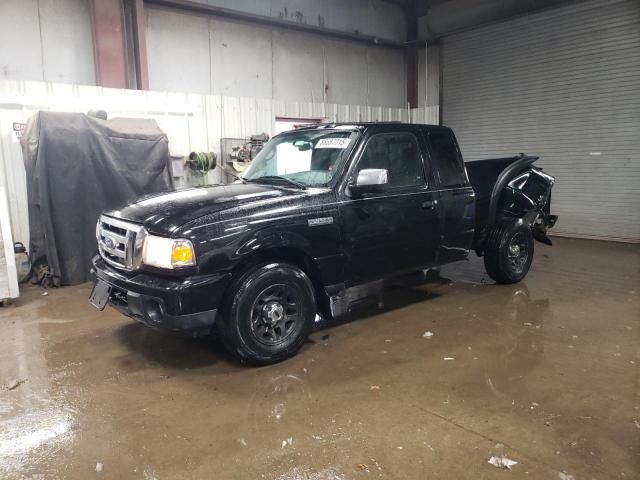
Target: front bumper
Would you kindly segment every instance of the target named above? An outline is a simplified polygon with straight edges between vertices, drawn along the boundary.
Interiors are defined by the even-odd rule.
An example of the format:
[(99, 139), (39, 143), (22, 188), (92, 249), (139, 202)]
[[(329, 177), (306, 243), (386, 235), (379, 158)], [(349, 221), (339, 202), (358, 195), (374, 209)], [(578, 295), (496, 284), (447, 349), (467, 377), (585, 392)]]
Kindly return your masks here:
[(92, 260), (92, 275), (95, 281), (99, 279), (109, 284), (111, 288), (109, 304), (125, 315), (153, 328), (185, 333), (193, 336), (197, 336), (209, 333), (214, 323), (225, 290), (231, 278), (230, 274), (199, 275), (182, 278), (168, 278), (141, 272), (126, 275), (105, 263), (106, 262), (97, 254)]

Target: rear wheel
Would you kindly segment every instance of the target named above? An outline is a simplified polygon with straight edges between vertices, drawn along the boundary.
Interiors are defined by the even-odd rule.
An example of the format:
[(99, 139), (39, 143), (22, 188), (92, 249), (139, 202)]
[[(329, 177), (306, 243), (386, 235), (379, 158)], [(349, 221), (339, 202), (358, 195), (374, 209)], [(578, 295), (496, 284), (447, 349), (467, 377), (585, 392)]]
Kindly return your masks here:
[(532, 262), (534, 251), (534, 241), (531, 229), (520, 221), (506, 220), (491, 228), (487, 237), (484, 258), (484, 263), (488, 274), (496, 283), (507, 284), (519, 282), (527, 275)]
[(263, 365), (278, 362), (295, 355), (304, 343), (313, 325), (316, 309), (313, 285), (306, 274), (300, 269), (288, 263), (273, 262), (259, 266), (243, 275), (231, 288), (232, 297), (223, 308), (223, 315), (218, 324), (220, 336), (227, 349), (240, 360), (259, 365)]

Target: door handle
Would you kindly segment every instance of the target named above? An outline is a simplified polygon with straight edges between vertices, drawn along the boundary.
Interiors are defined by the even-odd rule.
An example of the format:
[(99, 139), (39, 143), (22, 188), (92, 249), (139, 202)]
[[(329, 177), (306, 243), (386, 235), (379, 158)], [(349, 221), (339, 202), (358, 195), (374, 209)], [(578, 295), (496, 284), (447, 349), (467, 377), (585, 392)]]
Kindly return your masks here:
[(433, 209), (437, 206), (438, 202), (438, 200), (426, 200), (421, 203), (422, 208), (429, 209)]

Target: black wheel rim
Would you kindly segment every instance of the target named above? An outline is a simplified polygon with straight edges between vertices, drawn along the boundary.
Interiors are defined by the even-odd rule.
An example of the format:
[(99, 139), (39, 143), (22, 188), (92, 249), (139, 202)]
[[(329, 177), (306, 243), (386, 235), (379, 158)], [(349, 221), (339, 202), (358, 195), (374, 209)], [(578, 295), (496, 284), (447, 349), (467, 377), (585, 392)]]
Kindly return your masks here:
[(251, 309), (251, 329), (257, 341), (266, 345), (271, 346), (280, 344), (292, 336), (301, 323), (300, 314), (300, 299), (297, 291), (289, 285), (283, 284), (276, 284), (268, 287), (258, 294)]
[(518, 275), (522, 274), (526, 267), (529, 256), (529, 246), (526, 235), (521, 232), (517, 232), (512, 238), (507, 248), (507, 255), (509, 264), (513, 272)]

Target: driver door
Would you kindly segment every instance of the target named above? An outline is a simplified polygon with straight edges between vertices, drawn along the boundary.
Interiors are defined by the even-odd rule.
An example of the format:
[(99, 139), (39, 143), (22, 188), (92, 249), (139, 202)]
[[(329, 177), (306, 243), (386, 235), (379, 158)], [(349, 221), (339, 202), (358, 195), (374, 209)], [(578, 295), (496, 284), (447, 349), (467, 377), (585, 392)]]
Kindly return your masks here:
[(440, 240), (440, 230), (438, 200), (438, 192), (430, 190), (434, 182), (427, 182), (419, 134), (409, 127), (398, 131), (373, 134), (367, 140), (349, 177), (355, 179), (361, 169), (386, 169), (388, 173), (388, 185), (383, 193), (366, 194), (359, 198), (346, 198), (340, 208), (341, 227), (345, 241), (350, 283), (356, 284), (384, 277), (390, 274), (421, 269), (435, 264)]

